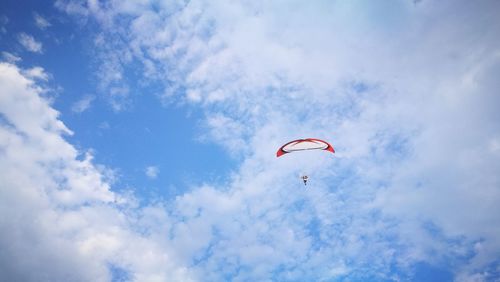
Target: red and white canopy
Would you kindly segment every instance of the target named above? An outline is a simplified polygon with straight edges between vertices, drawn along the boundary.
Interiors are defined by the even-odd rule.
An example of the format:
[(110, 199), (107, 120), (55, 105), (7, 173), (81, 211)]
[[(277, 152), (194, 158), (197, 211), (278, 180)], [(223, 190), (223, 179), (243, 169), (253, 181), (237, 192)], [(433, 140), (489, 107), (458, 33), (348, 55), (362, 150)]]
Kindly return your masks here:
[(306, 150), (325, 150), (330, 152), (335, 153), (334, 147), (327, 142), (323, 140), (314, 138), (307, 138), (305, 139), (299, 139), (291, 141), (279, 148), (276, 155), (279, 157), (287, 153)]

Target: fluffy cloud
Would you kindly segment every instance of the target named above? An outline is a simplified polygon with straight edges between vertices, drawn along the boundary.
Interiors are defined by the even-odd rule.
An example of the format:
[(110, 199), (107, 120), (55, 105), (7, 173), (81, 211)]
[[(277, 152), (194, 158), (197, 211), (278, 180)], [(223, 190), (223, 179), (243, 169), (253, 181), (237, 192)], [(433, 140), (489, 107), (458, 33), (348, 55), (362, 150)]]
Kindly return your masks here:
[(3, 279), (11, 281), (108, 281), (119, 272), (131, 279), (142, 281), (191, 280), (187, 269), (177, 265), (177, 261), (158, 233), (158, 218), (162, 218), (161, 226), (168, 231), (169, 225), (163, 207), (150, 207), (128, 211), (135, 206), (133, 199), (112, 192), (103, 171), (94, 165), (90, 154), (82, 154), (64, 139), (64, 135), (73, 133), (58, 119), (58, 114), (40, 94), (44, 90), (13, 64), (0, 63), (0, 177), (2, 181), (0, 188), (0, 246), (2, 250), (0, 257), (0, 270)]
[[(459, 279), (490, 279), (497, 273), (500, 230), (497, 203), (500, 199), (499, 158), (497, 147), (500, 129), (497, 107), (499, 103), (497, 74), (499, 69), (498, 43), (500, 28), (496, 13), (499, 4), (493, 0), (477, 3), (443, 1), (439, 3), (400, 1), (389, 5), (367, 1), (319, 3), (259, 2), (229, 3), (196, 1), (171, 3), (111, 1), (105, 5), (92, 1), (79, 3), (58, 1), (58, 7), (70, 13), (96, 20), (109, 40), (96, 42), (106, 60), (102, 67), (113, 70), (103, 85), (112, 89), (114, 81), (126, 80), (124, 69), (128, 63), (139, 62), (143, 65), (146, 80), (166, 81), (164, 100), (182, 99), (198, 105), (206, 111), (206, 137), (224, 146), (241, 160), (241, 165), (228, 187), (204, 186), (178, 197), (170, 213), (175, 223), (171, 231), (172, 247), (183, 262), (211, 280), (310, 280), (377, 277), (383, 280), (409, 278), (417, 262), (447, 267)], [(337, 158), (333, 160), (320, 155), (292, 156), (277, 161), (273, 156), (275, 148), (288, 139), (302, 136), (328, 137), (337, 149)], [(303, 191), (296, 176), (303, 170), (312, 173), (310, 190)]]

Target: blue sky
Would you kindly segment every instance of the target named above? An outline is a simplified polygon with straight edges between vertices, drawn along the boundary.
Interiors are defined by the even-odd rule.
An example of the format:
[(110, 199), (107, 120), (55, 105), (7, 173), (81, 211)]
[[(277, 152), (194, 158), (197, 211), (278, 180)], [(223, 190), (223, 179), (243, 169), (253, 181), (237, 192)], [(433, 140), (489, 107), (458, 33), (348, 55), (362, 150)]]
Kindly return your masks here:
[[(500, 177), (500, 126), (498, 86), (500, 22), (497, 18), (498, 2), (440, 1), (351, 2), (250, 1), (58, 1), (50, 2), (30, 1), (3, 1), (0, 5), (0, 228), (0, 272), (4, 281), (53, 281), (495, 281), (499, 279), (500, 229)], [(332, 143), (337, 153), (301, 152), (275, 158), (277, 148), (290, 140), (306, 137), (322, 138)], [(305, 172), (311, 177), (306, 190), (298, 177)]]
[[(208, 141), (204, 142), (200, 137), (203, 126), (200, 122), (204, 114), (199, 110), (181, 102), (174, 102), (167, 107), (162, 105), (157, 97), (162, 89), (153, 83), (149, 85), (140, 85), (140, 77), (136, 74), (127, 75), (127, 80), (122, 83), (130, 89), (130, 97), (116, 103), (127, 110), (115, 110), (109, 99), (101, 97), (104, 91), (98, 89), (100, 75), (92, 68), (99, 64), (91, 47), (93, 34), (89, 28), (78, 24), (50, 5), (41, 5), (35, 0), (31, 9), (18, 9), (15, 1), (6, 4), (4, 15), (10, 19), (24, 19), (22, 20), (11, 20), (5, 25), (12, 31), (3, 35), (6, 40), (2, 42), (4, 51), (14, 54), (24, 54), (20, 66), (41, 65), (54, 79), (49, 82), (54, 89), (53, 107), (59, 111), (64, 122), (75, 134), (67, 139), (81, 151), (92, 150), (97, 162), (115, 170), (120, 184), (113, 188), (119, 189), (130, 188), (140, 191), (139, 196), (153, 193), (157, 196), (173, 196), (190, 186), (205, 181), (223, 181), (234, 162), (221, 147)], [(17, 35), (23, 32), (32, 36), (44, 46), (42, 52), (24, 52)], [(50, 26), (42, 29), (36, 25), (36, 17), (42, 17), (42, 12)], [(148, 167), (155, 168), (157, 176), (152, 175), (148, 176), (145, 172)], [(83, 36), (75, 36), (80, 32)], [(135, 65), (131, 69), (141, 66)]]

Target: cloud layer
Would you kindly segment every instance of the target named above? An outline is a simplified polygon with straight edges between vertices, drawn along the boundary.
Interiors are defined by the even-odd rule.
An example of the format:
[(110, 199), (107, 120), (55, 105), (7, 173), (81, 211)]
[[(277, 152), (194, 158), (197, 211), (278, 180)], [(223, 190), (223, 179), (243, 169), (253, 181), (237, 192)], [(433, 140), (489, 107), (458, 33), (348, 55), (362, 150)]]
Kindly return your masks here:
[[(44, 258), (50, 248), (63, 248), (72, 254), (54, 254), (49, 258), (58, 262), (69, 256), (68, 273), (26, 259), (19, 267), (47, 269), (47, 276), (63, 280), (70, 273), (79, 279), (104, 280), (109, 278), (109, 264), (126, 272), (130, 279), (187, 280), (305, 280), (354, 279), (407, 280), (414, 278), (416, 265), (421, 262), (452, 272), (457, 280), (492, 280), (498, 277), (500, 238), (498, 203), (500, 199), (500, 138), (498, 80), (500, 27), (496, 15), (498, 3), (492, 0), (479, 3), (443, 1), (439, 3), (401, 1), (387, 5), (365, 1), (321, 3), (312, 4), (281, 2), (222, 3), (201, 1), (161, 3), (155, 1), (57, 2), (59, 8), (75, 16), (97, 22), (101, 28), (95, 43), (103, 59), (102, 89), (114, 90), (118, 81), (127, 81), (126, 68), (138, 62), (144, 69), (144, 82), (164, 82), (163, 102), (179, 101), (193, 104), (205, 111), (206, 139), (220, 144), (241, 163), (225, 187), (206, 184), (161, 205), (136, 208), (126, 196), (110, 192), (108, 185), (89, 157), (82, 157), (60, 135), (68, 132), (51, 107), (38, 96), (36, 85), (12, 65), (2, 64), (2, 130), (2, 167), (6, 167), (2, 207), (8, 211), (16, 202), (27, 211), (19, 213), (29, 220), (9, 218), (2, 221), (3, 242), (27, 242), (8, 249), (8, 256), (26, 258), (25, 249), (40, 248), (35, 257)], [(296, 137), (324, 137), (333, 143), (337, 152), (335, 159), (321, 154), (291, 154), (276, 160), (275, 151), (282, 143)], [(14, 234), (40, 234), (41, 244), (25, 246), (34, 239), (14, 240)], [(309, 189), (305, 191), (297, 176), (305, 172), (311, 176)], [(14, 264), (2, 263), (13, 278), (22, 273)], [(24, 110), (30, 104), (35, 110)], [(29, 199), (33, 204), (21, 204)]]
[(58, 118), (58, 114), (40, 95), (44, 90), (32, 80), (23, 75), (17, 67), (10, 64), (0, 63), (0, 83), (2, 91), (0, 97), (0, 163), (2, 183), (0, 187), (0, 244), (2, 251), (0, 258), (0, 269), (2, 279), (10, 281), (109, 281), (117, 270), (124, 272), (132, 279), (140, 281), (164, 281), (168, 278), (179, 281), (190, 280), (186, 269), (175, 265), (175, 260), (163, 246), (161, 240), (149, 239), (155, 232), (151, 228), (156, 217), (161, 215), (163, 209), (151, 207), (143, 210), (129, 210), (134, 207), (134, 199), (111, 192), (104, 172), (93, 166), (91, 155), (80, 153), (64, 139), (63, 135), (71, 133)]

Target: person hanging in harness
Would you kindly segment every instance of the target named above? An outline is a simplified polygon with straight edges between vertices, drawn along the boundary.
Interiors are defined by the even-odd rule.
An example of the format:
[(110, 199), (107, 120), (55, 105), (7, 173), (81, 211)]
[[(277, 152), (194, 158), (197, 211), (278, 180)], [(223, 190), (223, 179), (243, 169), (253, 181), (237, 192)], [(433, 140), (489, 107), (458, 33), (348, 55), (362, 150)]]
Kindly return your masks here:
[(306, 175), (305, 175), (301, 177), (302, 181), (303, 179), (304, 185), (307, 185), (308, 176)]

